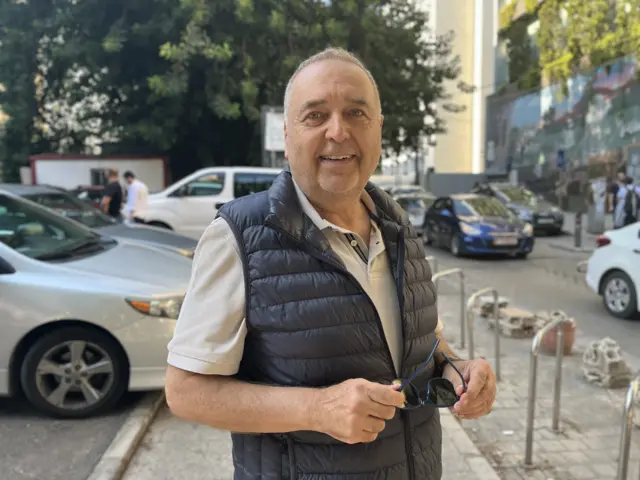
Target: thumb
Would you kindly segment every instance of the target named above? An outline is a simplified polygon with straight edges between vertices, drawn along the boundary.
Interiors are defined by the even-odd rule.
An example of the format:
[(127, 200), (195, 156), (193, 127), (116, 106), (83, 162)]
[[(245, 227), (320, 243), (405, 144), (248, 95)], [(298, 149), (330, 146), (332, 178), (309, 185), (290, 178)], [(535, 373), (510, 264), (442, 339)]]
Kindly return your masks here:
[(461, 396), (464, 392), (464, 388), (462, 384), (460, 384), (455, 387), (455, 391), (458, 396)]

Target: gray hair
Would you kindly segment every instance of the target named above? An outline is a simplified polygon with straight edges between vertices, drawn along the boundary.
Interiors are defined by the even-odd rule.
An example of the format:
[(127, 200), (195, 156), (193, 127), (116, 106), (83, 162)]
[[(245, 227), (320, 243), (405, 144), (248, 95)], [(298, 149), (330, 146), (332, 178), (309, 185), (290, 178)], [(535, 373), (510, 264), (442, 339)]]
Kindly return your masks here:
[(372, 74), (356, 56), (343, 48), (330, 47), (312, 56), (301, 62), (290, 78), (286, 87), (284, 98), (284, 116), (286, 121), (288, 106), (290, 99), (290, 95), (293, 82), (297, 75), (305, 68), (315, 63), (326, 60), (341, 60), (355, 65), (365, 72), (372, 84), (380, 106), (380, 97), (378, 88)]

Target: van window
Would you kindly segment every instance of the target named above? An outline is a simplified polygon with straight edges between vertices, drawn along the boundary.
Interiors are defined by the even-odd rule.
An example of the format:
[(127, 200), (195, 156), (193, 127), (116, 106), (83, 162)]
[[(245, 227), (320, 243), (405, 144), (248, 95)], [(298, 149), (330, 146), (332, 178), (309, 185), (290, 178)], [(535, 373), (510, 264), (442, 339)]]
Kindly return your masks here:
[(234, 178), (234, 197), (237, 198), (266, 190), (268, 190), (277, 176), (277, 174), (255, 173), (235, 173)]
[(212, 196), (221, 194), (224, 187), (225, 174), (222, 172), (217, 172), (213, 173), (207, 173), (197, 178), (186, 185), (186, 196)]

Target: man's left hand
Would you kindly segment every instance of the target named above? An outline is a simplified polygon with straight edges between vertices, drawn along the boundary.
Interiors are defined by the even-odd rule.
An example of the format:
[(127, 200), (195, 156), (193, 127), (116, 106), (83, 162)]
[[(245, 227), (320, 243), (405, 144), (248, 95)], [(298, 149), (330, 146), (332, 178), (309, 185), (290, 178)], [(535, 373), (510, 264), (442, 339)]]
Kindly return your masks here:
[(483, 359), (476, 359), (472, 360), (460, 361), (455, 362), (456, 367), (462, 374), (467, 385), (467, 389), (464, 393), (462, 382), (460, 376), (451, 365), (446, 365), (443, 376), (451, 381), (456, 388), (456, 392), (460, 399), (451, 409), (452, 412), (462, 419), (475, 419), (485, 415), (491, 412), (496, 395), (497, 388), (495, 375), (487, 361)]

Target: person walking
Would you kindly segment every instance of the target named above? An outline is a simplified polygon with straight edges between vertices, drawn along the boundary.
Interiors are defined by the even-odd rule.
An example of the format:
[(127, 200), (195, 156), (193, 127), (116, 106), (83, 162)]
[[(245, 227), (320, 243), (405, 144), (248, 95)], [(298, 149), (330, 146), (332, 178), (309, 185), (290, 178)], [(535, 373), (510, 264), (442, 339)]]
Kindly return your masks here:
[(123, 176), (128, 185), (127, 196), (127, 200), (125, 208), (125, 216), (131, 221), (135, 223), (145, 223), (144, 216), (148, 202), (148, 188), (143, 182), (136, 178), (135, 174), (130, 171), (126, 171)]
[(101, 200), (101, 206), (104, 212), (114, 218), (119, 219), (121, 218), (121, 211), (123, 200), (123, 189), (119, 179), (119, 174), (117, 169), (109, 169), (107, 172), (108, 183), (104, 190), (102, 199)]
[(281, 172), (269, 190), (226, 202), (203, 234), (196, 250), (191, 278), (169, 348), (165, 395), (172, 413), (181, 418), (231, 432), (235, 480), (312, 478), (341, 479), (440, 480), (442, 433), (438, 407), (449, 408), (461, 418), (472, 419), (490, 413), (496, 394), (496, 377), (485, 359), (465, 360), (457, 358), (443, 339), (436, 306), (436, 292), (422, 242), (397, 203), (369, 181), (380, 160), (383, 118), (378, 90), (373, 76), (355, 56), (342, 49), (330, 48), (304, 60), (288, 82), (284, 99), (285, 154), (290, 166)]

